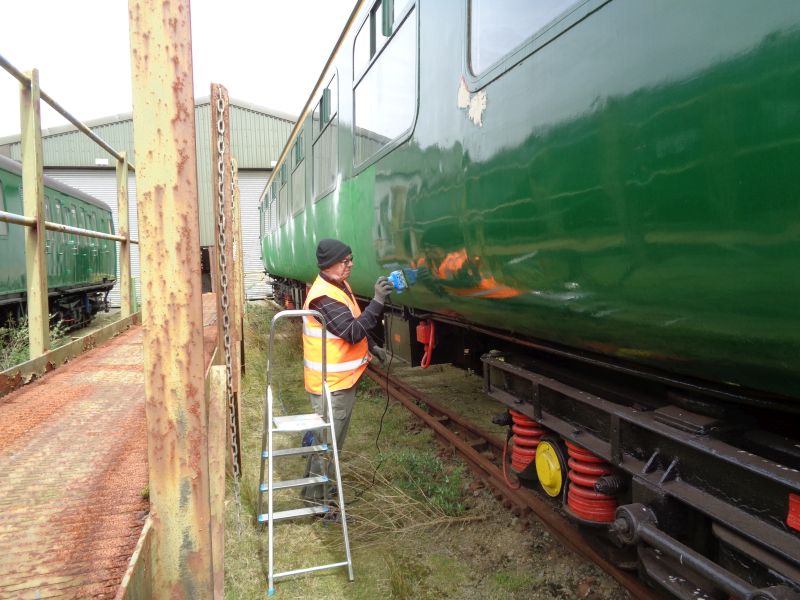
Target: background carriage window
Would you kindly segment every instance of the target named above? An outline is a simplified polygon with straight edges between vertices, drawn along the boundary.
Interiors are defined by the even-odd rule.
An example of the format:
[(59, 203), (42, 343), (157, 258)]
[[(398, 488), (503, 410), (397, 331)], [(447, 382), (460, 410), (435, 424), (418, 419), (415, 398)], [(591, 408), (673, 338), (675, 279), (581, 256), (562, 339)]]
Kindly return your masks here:
[[(97, 216), (95, 212), (91, 212), (89, 215), (89, 226), (91, 230), (98, 231), (97, 224)], [(88, 238), (90, 246), (94, 248), (98, 245), (98, 238)]]
[(576, 0), (538, 0), (534, 3), (530, 0), (470, 0), (470, 62), (472, 73), (477, 74), (484, 71), (553, 21), (570, 6), (576, 4)]
[[(98, 239), (98, 245), (101, 253), (106, 253), (108, 244), (110, 243), (108, 240)], [(106, 225), (106, 219), (101, 215), (99, 218), (99, 227), (96, 229), (101, 232), (105, 232), (107, 228)]]
[[(408, 130), (412, 126), (416, 105), (416, 25), (415, 12), (413, 8), (406, 18), (398, 25), (393, 34), (356, 85), (355, 92), (355, 163), (361, 163)], [(381, 21), (376, 16), (371, 25), (379, 40)]]
[[(62, 206), (60, 200), (56, 198), (55, 203), (55, 207), (54, 214), (55, 222), (63, 224), (62, 215)], [(56, 235), (58, 235), (58, 239), (62, 243), (64, 242), (65, 236), (64, 232), (60, 232)]]
[[(86, 229), (87, 222), (85, 210), (81, 206), (78, 213), (78, 227), (82, 229)], [(82, 235), (77, 238), (79, 247), (83, 248), (88, 245), (88, 240), (89, 239)]]
[(312, 188), (315, 200), (331, 190), (335, 184), (338, 167), (338, 119), (338, 76), (334, 73), (329, 80), (316, 105), (312, 117), (312, 132), (313, 136), (312, 159), (313, 174), (312, 183)]
[[(0, 182), (0, 211), (6, 211), (5, 197), (2, 182)], [(0, 222), (0, 236), (8, 236), (8, 224), (4, 222)]]
[[(51, 215), (51, 202), (49, 197), (45, 195), (44, 201), (45, 215), (45, 221), (52, 222)], [(46, 252), (48, 253), (51, 251), (52, 241), (54, 237), (54, 232), (50, 230), (46, 229), (45, 237), (46, 241)]]
[[(69, 209), (68, 214), (70, 214), (70, 226), (77, 227), (78, 220), (77, 219), (77, 211), (74, 206)], [(77, 243), (77, 235), (73, 233), (69, 235), (70, 242), (74, 247)]]

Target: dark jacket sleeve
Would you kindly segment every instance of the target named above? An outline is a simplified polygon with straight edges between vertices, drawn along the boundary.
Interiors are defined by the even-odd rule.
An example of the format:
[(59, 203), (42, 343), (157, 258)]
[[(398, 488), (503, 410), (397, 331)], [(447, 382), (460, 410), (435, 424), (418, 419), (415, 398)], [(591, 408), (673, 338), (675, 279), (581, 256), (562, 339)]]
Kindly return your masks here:
[(373, 345), (368, 332), (378, 324), (383, 308), (383, 304), (378, 302), (373, 299), (358, 318), (354, 318), (350, 310), (346, 305), (327, 296), (321, 296), (311, 301), (309, 308), (320, 312), (326, 320), (328, 331), (350, 343), (354, 344), (365, 338)]

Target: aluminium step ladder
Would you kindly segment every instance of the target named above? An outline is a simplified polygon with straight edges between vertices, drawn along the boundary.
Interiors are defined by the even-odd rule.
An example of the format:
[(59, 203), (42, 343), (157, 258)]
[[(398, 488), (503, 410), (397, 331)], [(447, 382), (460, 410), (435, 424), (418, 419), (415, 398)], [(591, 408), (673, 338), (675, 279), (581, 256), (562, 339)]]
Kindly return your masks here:
[[(336, 437), (332, 417), (331, 394), (327, 384), (326, 351), (326, 325), (324, 317), (316, 310), (284, 310), (274, 316), (271, 323), (267, 361), (267, 385), (262, 442), (260, 478), (258, 493), (258, 523), (268, 522), (268, 596), (275, 593), (274, 583), (275, 579), (316, 571), (347, 566), (349, 581), (354, 579)], [(271, 370), (276, 324), (280, 319), (294, 317), (316, 317), (322, 324), (322, 356), (323, 416), (316, 413), (281, 416), (274, 416)], [(344, 540), (346, 560), (344, 561), (281, 572), (274, 572), (274, 555), (273, 551), (274, 525), (277, 521), (323, 514), (330, 511), (329, 500), (331, 481), (327, 474), (330, 459), (334, 463), (339, 514)], [(328, 459), (323, 474), (296, 479), (273, 481), (274, 458), (307, 455), (318, 454)], [(275, 512), (273, 508), (273, 495), (276, 490), (302, 487), (322, 483), (324, 492), (323, 504)], [(313, 445), (274, 450), (274, 435), (285, 433), (297, 435), (309, 431), (322, 432), (320, 442)], [(263, 494), (267, 493), (267, 513), (263, 512)]]

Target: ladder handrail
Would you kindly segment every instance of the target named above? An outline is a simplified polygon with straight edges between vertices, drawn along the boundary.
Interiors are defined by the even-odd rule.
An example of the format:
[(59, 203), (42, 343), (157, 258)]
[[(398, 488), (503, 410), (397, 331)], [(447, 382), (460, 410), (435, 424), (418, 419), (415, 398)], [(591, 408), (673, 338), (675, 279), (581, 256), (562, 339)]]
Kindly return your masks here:
[[(275, 593), (274, 582), (276, 578), (343, 566), (347, 566), (349, 581), (354, 579), (341, 475), (332, 406), (332, 393), (327, 381), (327, 368), (326, 345), (327, 324), (325, 318), (319, 311), (290, 309), (281, 311), (271, 318), (267, 362), (267, 376), (264, 415), (264, 432), (262, 438), (261, 465), (259, 483), (257, 517), (260, 523), (266, 517), (268, 528), (268, 596)], [(324, 451), (330, 453), (334, 462), (341, 525), (345, 544), (346, 561), (304, 568), (278, 573), (274, 571), (274, 556), (273, 531), (276, 515), (274, 511), (273, 498), (275, 483), (273, 476), (274, 462), (273, 432), (283, 432), (297, 431), (290, 426), (288, 429), (274, 428), (273, 402), (274, 398), (272, 386), (272, 358), (274, 347), (276, 324), (280, 319), (294, 317), (316, 317), (322, 325), (322, 391), (323, 402), (321, 409), (324, 415), (314, 415), (319, 421), (319, 425), (307, 418), (312, 415), (296, 415), (303, 418), (301, 427), (312, 426), (322, 430), (325, 443), (330, 437), (330, 448), (326, 443), (312, 451)], [(330, 479), (327, 474), (329, 466), (325, 466), (325, 482), (323, 482), (323, 506), (328, 508)], [(284, 480), (277, 483), (300, 485), (309, 482), (308, 478), (293, 480)], [(286, 515), (295, 512), (290, 510), (277, 512), (277, 519), (292, 518), (299, 515)], [(302, 516), (324, 512), (321, 508), (302, 509)], [(265, 516), (262, 512), (264, 490), (268, 495), (268, 511)], [(267, 481), (266, 488), (262, 489), (265, 477), (265, 466)]]

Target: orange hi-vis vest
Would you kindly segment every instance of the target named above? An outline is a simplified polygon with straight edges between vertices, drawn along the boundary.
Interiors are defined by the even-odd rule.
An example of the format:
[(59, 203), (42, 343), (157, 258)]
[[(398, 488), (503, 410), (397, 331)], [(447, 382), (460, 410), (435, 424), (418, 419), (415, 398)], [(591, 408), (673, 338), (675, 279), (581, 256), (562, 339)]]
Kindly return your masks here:
[[(326, 337), (327, 383), (331, 391), (347, 389), (355, 385), (369, 362), (368, 343), (366, 337), (353, 345), (328, 331)], [(322, 326), (315, 317), (303, 317), (304, 378), (306, 391), (315, 394), (322, 394)], [(361, 315), (360, 307), (346, 292), (318, 276), (311, 288), (304, 304), (304, 309), (308, 310), (311, 302), (318, 297), (326, 296), (347, 306), (355, 319)], [(352, 295), (349, 284), (343, 283)]]

